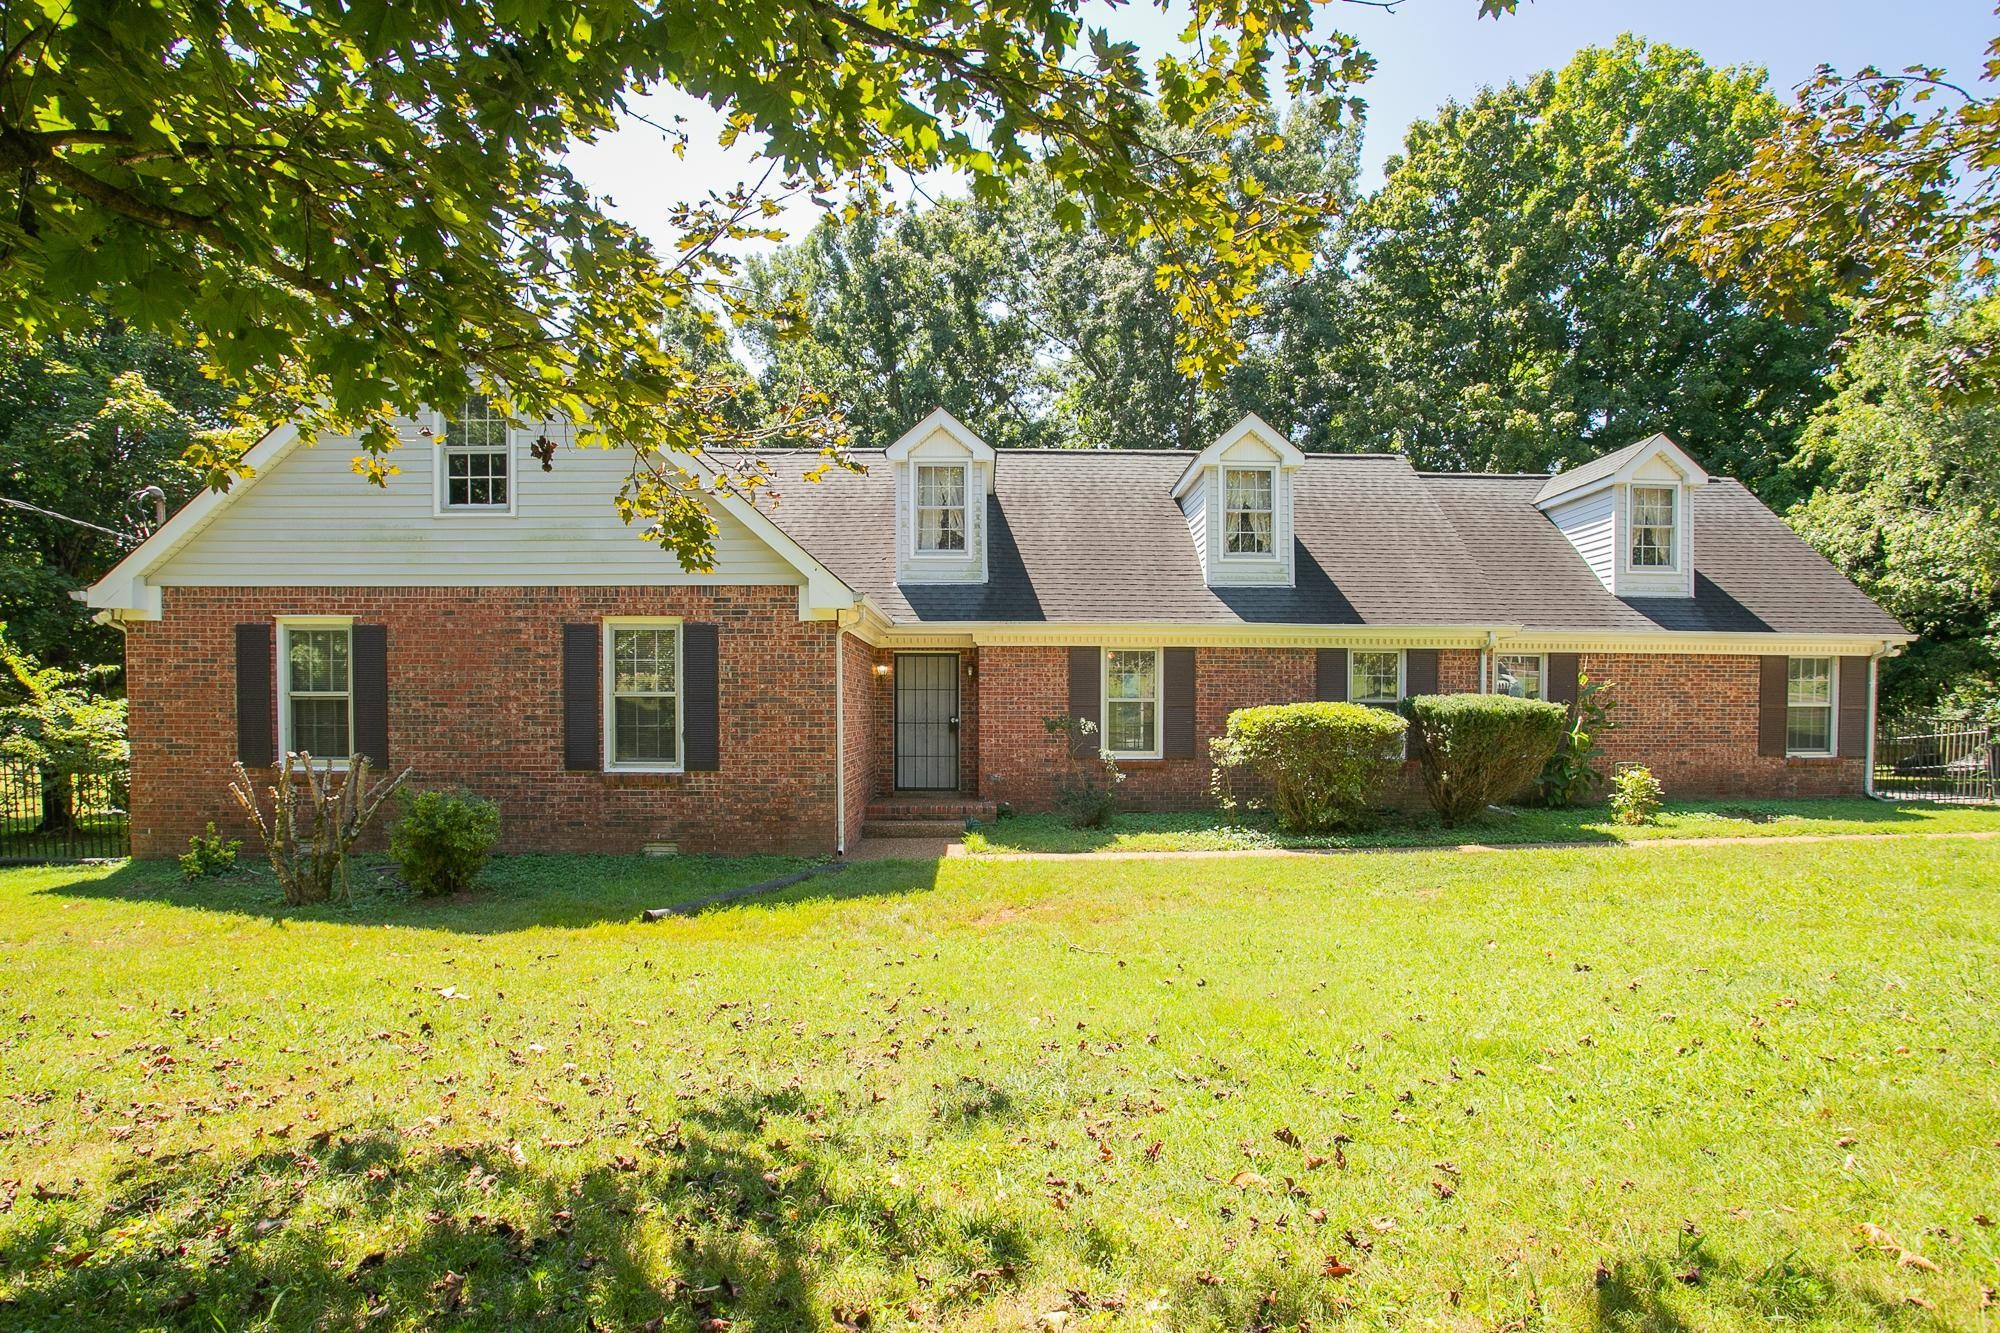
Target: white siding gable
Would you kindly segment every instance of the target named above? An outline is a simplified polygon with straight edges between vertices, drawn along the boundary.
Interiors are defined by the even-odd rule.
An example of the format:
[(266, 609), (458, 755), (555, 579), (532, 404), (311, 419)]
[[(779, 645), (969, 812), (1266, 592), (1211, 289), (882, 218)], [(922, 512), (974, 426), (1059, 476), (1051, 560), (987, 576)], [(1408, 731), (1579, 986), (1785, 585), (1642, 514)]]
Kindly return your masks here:
[(559, 445), (548, 473), (527, 452), (536, 432), (515, 432), (512, 445), (513, 514), (435, 513), (435, 446), (411, 423), (402, 446), (389, 460), (401, 469), (384, 488), (373, 487), (350, 469), (358, 448), (352, 439), (326, 438), (311, 446), (298, 446), (261, 474), (146, 575), (154, 586), (538, 586), (688, 584), (801, 585), (800, 571), (736, 517), (712, 507), (718, 528), (713, 572), (687, 573), (675, 557), (620, 520), (612, 501), (633, 463), (629, 451), (572, 448), (560, 427), (548, 433)]
[[(1293, 490), (1304, 455), (1281, 434), (1253, 414), (1246, 417), (1195, 457), (1173, 493), (1189, 523), (1190, 535), (1203, 564), (1205, 580), (1210, 586), (1293, 585), (1295, 574)], [(1265, 554), (1229, 553), (1225, 511), (1228, 499), (1225, 476), (1232, 468), (1266, 471), (1271, 479), (1273, 548)]]
[[(1657, 436), (1550, 479), (1537, 503), (1552, 523), (1561, 531), (1607, 589), (1618, 597), (1693, 597), (1694, 589), (1693, 489), (1708, 482), (1705, 470), (1665, 436)], [(1632, 508), (1634, 487), (1670, 487), (1674, 498), (1673, 563), (1667, 567), (1633, 566)]]
[(1609, 590), (1614, 586), (1615, 529), (1612, 491), (1608, 488), (1555, 506), (1548, 511), (1548, 516), (1583, 558), (1602, 584)]
[[(982, 584), (988, 580), (986, 499), (992, 494), (995, 454), (991, 447), (943, 409), (936, 409), (884, 451), (895, 481), (896, 561), (897, 583), (909, 585)], [(926, 469), (958, 474), (964, 502), (962, 550), (929, 549), (922, 543), (918, 516), (919, 482)]]

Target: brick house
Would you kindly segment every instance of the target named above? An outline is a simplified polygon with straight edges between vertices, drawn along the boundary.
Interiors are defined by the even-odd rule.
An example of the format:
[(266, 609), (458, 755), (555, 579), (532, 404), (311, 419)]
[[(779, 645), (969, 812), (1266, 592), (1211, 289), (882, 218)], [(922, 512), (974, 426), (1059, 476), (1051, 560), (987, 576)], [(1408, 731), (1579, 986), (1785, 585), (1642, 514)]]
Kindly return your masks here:
[(768, 454), (776, 495), (756, 505), (720, 498), (714, 569), (693, 573), (619, 522), (609, 503), (631, 460), (603, 450), (565, 450), (545, 469), (527, 451), (542, 430), (514, 430), (475, 400), (460, 423), (408, 422), (402, 470), (377, 489), (353, 477), (342, 441), (307, 447), (286, 427), (251, 452), (252, 475), (225, 494), (200, 495), (86, 594), (126, 635), (136, 854), (169, 855), (208, 820), (237, 821), (223, 788), (231, 761), (266, 767), (287, 751), (367, 755), (429, 784), (460, 783), (500, 801), (510, 850), (842, 851), (873, 813), (964, 814), (1046, 805), (1066, 756), (1046, 717), (1089, 716), (1128, 775), (1120, 796), (1140, 808), (1194, 807), (1208, 800), (1207, 744), (1236, 707), (1311, 698), (1382, 702), (1426, 692), (1496, 690), (1566, 701), (1580, 671), (1615, 684), (1621, 702), (1609, 757), (1649, 763), (1672, 794), (1819, 795), (1867, 790), (1876, 663), (1910, 637), (1751, 495), (1657, 436), (1557, 476), (1422, 475), (1400, 456), (1306, 455), (1253, 416), (1200, 452), (995, 451), (942, 411), (852, 472), (806, 482), (813, 455)]

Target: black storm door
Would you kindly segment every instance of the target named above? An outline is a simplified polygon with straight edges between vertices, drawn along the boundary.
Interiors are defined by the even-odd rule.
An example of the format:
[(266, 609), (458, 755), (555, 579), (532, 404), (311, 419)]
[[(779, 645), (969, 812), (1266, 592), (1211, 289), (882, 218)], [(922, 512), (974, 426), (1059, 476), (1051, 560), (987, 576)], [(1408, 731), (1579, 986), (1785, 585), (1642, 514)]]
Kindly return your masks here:
[(959, 785), (958, 742), (959, 712), (958, 655), (954, 653), (900, 653), (895, 656), (895, 787), (900, 790), (956, 791)]

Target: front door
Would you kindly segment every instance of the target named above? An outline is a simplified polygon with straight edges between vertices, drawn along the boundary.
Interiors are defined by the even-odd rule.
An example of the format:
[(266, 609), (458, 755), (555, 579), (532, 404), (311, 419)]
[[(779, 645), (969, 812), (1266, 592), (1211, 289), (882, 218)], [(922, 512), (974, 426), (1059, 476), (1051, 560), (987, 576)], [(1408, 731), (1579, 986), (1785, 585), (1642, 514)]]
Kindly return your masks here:
[(959, 786), (958, 736), (959, 717), (958, 658), (957, 653), (898, 653), (894, 658), (895, 785), (898, 790), (956, 791)]

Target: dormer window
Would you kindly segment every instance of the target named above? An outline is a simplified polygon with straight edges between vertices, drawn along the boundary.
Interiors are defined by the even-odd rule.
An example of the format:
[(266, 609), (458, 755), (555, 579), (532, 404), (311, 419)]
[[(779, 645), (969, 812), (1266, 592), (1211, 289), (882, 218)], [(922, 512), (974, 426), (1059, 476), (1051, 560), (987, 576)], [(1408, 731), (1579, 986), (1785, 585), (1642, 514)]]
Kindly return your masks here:
[(965, 466), (919, 465), (916, 469), (916, 535), (918, 552), (924, 554), (962, 554), (967, 546), (966, 501), (967, 491)]
[(1270, 556), (1275, 549), (1275, 470), (1271, 468), (1246, 468), (1230, 467), (1224, 469), (1224, 530), (1227, 556)]
[(438, 462), (438, 509), (440, 513), (509, 513), (512, 506), (510, 429), (507, 419), (487, 396), (475, 394), (468, 396), (455, 421), (443, 427)]
[(1677, 491), (1676, 487), (1635, 485), (1630, 488), (1630, 564), (1635, 569), (1672, 570), (1675, 566), (1675, 522)]

